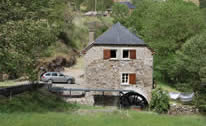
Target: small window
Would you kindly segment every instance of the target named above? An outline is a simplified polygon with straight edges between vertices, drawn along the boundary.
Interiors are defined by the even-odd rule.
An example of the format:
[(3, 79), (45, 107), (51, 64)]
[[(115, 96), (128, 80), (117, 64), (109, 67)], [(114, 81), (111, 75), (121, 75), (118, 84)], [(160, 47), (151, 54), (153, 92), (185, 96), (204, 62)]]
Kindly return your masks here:
[(109, 58), (117, 58), (117, 53), (116, 55), (117, 50), (110, 50), (111, 57)]
[(129, 84), (129, 74), (125, 73), (123, 73), (122, 76), (122, 84)]
[(57, 73), (52, 73), (52, 76), (57, 76)]
[(122, 73), (121, 80), (121, 84), (124, 85), (135, 85), (136, 83), (136, 74), (134, 73)]
[(129, 57), (129, 50), (123, 50), (123, 57), (124, 59), (128, 59)]

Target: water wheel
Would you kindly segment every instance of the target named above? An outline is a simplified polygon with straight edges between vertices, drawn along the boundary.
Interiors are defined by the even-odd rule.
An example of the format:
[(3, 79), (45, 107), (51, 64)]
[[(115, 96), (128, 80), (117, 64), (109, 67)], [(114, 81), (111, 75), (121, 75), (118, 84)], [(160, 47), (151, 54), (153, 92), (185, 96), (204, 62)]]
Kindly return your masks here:
[(136, 106), (141, 108), (142, 109), (148, 106), (148, 103), (144, 96), (141, 95), (135, 92), (128, 92), (130, 93), (123, 94), (120, 98), (120, 105), (125, 108), (128, 108), (132, 106)]

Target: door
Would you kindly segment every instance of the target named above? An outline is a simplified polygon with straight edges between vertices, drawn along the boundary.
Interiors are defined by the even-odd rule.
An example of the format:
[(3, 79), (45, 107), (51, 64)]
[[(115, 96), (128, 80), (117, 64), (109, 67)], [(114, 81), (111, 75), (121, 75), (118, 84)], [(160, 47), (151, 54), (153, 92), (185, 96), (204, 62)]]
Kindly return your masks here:
[(53, 74), (52, 72), (52, 81), (54, 82), (58, 82), (58, 75), (55, 71)]
[(59, 73), (59, 82), (67, 82), (65, 75), (64, 75), (61, 73)]

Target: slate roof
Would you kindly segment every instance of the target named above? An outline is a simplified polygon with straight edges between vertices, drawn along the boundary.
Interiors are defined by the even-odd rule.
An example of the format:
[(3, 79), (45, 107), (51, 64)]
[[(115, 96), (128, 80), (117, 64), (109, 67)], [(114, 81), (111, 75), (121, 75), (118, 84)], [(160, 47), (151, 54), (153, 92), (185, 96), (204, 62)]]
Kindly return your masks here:
[(118, 3), (123, 4), (127, 6), (128, 6), (129, 9), (135, 9), (136, 8), (132, 3), (128, 2), (120, 2)]
[(129, 31), (128, 29), (123, 26), (122, 26), (119, 22), (115, 24), (109, 29), (99, 37), (92, 43), (95, 45), (130, 45), (137, 46), (135, 45), (141, 46), (146, 45), (143, 40), (142, 40), (134, 34)]

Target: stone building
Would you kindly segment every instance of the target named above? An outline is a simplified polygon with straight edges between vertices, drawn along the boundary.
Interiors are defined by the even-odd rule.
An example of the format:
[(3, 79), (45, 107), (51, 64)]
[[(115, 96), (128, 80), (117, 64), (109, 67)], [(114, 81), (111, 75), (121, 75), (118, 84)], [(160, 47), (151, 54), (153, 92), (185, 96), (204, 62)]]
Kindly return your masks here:
[[(144, 42), (144, 41), (139, 38), (119, 23), (115, 24), (109, 29), (86, 47), (84, 51), (85, 65), (85, 80), (89, 87), (87, 88), (110, 89), (121, 89), (132, 90), (140, 94), (146, 98), (149, 103), (151, 97), (151, 93), (153, 86), (153, 53), (151, 49)], [(108, 95), (116, 95), (114, 92)]]

